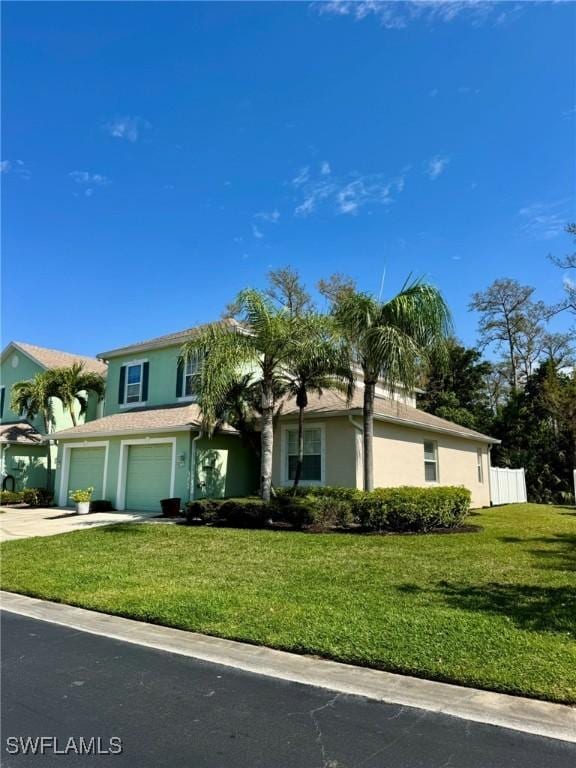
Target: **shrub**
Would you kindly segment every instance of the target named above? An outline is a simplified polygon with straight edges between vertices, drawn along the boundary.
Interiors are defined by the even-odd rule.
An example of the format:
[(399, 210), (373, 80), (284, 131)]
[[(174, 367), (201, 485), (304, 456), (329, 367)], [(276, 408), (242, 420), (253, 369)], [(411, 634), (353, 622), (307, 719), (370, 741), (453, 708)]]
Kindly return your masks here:
[(222, 504), (222, 500), (201, 499), (188, 502), (186, 506), (185, 516), (188, 524), (205, 523), (211, 523), (217, 518), (219, 510)]
[(431, 488), (406, 487), (377, 489), (371, 494), (365, 494), (358, 506), (358, 515), (363, 526), (370, 530), (413, 531), (427, 531), (437, 528), (454, 528), (462, 523), (470, 509), (471, 495), (469, 489), (447, 486)]
[(12, 491), (0, 491), (0, 504), (6, 505), (20, 503), (23, 501), (23, 496), (22, 492)]
[(318, 530), (326, 530), (339, 527), (341, 528), (350, 526), (354, 521), (353, 505), (349, 499), (325, 496), (321, 496), (316, 498), (311, 499), (310, 510), (310, 515), (312, 519), (309, 524)]
[(103, 499), (99, 499), (95, 500), (92, 500), (90, 504), (90, 512), (103, 512), (114, 511), (115, 507), (112, 505), (111, 501)]
[(52, 504), (53, 496), (51, 492), (44, 488), (25, 488), (22, 492), (22, 499), (23, 503), (33, 506), (49, 506)]
[(90, 502), (94, 489), (93, 487), (89, 487), (85, 489), (78, 489), (73, 491), (69, 493), (69, 497), (73, 502), (77, 503), (81, 503)]
[(258, 497), (248, 497), (244, 498), (214, 499), (202, 499), (189, 502), (186, 507), (186, 519), (189, 524), (210, 523), (217, 525), (228, 525), (232, 527), (247, 528), (259, 528), (264, 526), (273, 515), (273, 507), (266, 504)]

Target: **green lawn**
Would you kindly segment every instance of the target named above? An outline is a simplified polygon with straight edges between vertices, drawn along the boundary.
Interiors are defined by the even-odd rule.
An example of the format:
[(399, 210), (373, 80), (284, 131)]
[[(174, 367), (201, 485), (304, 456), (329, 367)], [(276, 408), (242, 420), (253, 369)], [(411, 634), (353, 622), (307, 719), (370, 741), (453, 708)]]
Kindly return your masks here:
[(161, 525), (125, 525), (2, 544), (2, 585), (4, 589), (172, 626), (425, 677), (564, 702), (576, 702), (576, 510), (532, 505), (516, 505), (485, 510), (469, 518), (484, 529), (479, 533), (408, 536), (313, 535), (304, 533), (230, 530)]

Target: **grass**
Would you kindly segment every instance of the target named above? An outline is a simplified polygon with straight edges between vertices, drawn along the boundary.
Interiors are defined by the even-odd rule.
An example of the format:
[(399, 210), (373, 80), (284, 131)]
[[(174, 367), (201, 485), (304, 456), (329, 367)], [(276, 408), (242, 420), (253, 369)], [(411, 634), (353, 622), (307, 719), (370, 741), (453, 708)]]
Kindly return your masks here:
[(432, 534), (424, 536), (372, 536), (232, 530), (144, 524), (123, 525), (6, 543), (1, 546), (3, 589), (152, 622), (424, 677), (567, 703), (576, 703), (576, 510), (525, 504), (483, 510), (468, 520), (483, 527), (479, 533)]

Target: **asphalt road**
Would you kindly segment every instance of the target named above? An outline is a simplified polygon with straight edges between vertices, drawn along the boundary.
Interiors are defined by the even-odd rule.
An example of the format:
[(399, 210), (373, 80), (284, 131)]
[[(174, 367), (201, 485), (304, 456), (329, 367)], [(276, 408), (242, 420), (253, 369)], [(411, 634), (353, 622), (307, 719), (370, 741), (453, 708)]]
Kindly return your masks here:
[[(469, 722), (424, 711), (389, 705), (263, 677), (86, 633), (4, 612), (2, 616), (2, 768), (29, 766), (165, 768), (474, 768), (576, 768), (576, 745)], [(18, 737), (46, 737), (43, 755), (22, 754)], [(121, 754), (79, 755), (81, 735), (88, 749), (119, 749), (112, 737), (121, 740)]]

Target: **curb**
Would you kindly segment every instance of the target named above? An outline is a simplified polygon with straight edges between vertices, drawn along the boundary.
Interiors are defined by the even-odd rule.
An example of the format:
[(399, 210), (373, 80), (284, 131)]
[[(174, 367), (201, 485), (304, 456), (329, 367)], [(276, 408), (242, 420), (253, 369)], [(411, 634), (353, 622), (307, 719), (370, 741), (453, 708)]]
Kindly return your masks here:
[(437, 682), (295, 654), (146, 623), (8, 592), (0, 591), (0, 607), (7, 611), (106, 637), (279, 679), (379, 701), (444, 714), (471, 721), (564, 741), (576, 743), (576, 709), (569, 706)]

